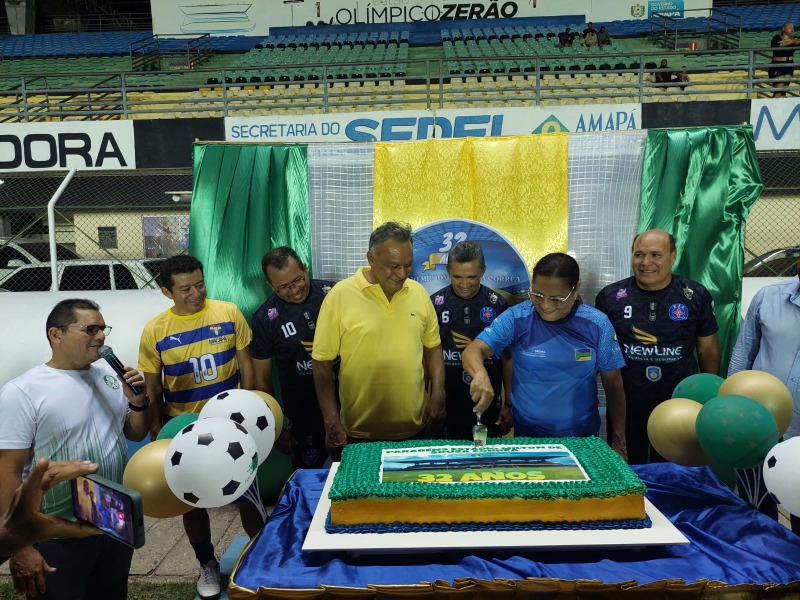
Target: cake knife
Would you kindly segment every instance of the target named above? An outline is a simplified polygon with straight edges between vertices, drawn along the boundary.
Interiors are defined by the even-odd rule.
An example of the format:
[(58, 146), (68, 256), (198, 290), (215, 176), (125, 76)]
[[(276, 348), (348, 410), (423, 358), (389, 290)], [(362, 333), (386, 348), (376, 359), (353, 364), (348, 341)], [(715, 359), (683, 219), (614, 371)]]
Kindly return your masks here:
[(473, 427), (472, 431), (473, 435), (473, 442), (476, 447), (481, 447), (486, 445), (487, 441), (488, 429), (481, 421), (482, 412), (476, 412), (477, 420), (477, 424)]

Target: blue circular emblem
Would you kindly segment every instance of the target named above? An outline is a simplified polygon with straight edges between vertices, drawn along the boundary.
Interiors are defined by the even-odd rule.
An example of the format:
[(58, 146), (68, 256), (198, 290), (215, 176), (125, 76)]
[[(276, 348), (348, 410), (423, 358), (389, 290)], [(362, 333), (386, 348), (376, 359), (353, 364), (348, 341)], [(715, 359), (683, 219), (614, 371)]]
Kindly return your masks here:
[(495, 309), (489, 306), (481, 307), (480, 314), (480, 320), (487, 325), (492, 323), (495, 318), (496, 318), (497, 314)]
[[(530, 285), (529, 274), (523, 258), (511, 242), (493, 228), (478, 222), (469, 220), (443, 220), (424, 225), (413, 232), (413, 251), (414, 263), (410, 278), (422, 284), (430, 296), (450, 283), (446, 269), (448, 252), (457, 242), (469, 240), (479, 243), (484, 253), (487, 269), (482, 279), (481, 283), (498, 292), (505, 298), (509, 305), (513, 305), (527, 298), (527, 293)], [(488, 323), (496, 317), (496, 311), (489, 322), (483, 317), (486, 310), (482, 308), (480, 318), (484, 323)]]
[(676, 303), (669, 307), (668, 313), (671, 320), (676, 321), (685, 321), (688, 319), (689, 313), (687, 306), (681, 303)]

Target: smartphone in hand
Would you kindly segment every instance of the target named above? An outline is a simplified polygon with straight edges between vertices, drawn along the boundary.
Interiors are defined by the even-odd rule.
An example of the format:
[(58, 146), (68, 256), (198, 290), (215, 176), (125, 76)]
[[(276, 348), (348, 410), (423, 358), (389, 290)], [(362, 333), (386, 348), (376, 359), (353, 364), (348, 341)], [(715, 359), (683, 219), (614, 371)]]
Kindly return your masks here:
[(139, 548), (145, 544), (144, 523), (141, 495), (137, 491), (96, 475), (78, 476), (71, 481), (73, 508), (74, 515), (80, 521), (93, 525), (115, 539), (134, 548)]

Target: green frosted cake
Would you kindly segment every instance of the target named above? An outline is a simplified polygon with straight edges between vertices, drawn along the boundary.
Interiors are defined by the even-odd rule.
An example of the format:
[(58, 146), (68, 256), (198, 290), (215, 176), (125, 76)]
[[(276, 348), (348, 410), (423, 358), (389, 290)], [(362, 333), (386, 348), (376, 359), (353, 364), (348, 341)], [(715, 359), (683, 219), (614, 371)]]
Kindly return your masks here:
[(418, 441), (357, 443), (346, 447), (329, 493), (331, 504), (329, 531), (413, 531), (450, 529), (609, 528), (645, 527), (649, 525), (644, 506), (645, 485), (623, 460), (600, 438), (506, 438), (491, 440), (483, 447), (445, 441)]

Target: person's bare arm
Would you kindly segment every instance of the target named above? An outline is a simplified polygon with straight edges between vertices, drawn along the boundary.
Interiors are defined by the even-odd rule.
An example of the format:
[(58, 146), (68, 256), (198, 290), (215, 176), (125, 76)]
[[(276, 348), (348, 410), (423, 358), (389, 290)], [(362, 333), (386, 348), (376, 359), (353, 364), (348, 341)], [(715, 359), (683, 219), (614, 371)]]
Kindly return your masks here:
[(101, 534), (101, 530), (85, 523), (71, 521), (43, 514), (41, 510), (42, 497), (44, 493), (58, 483), (97, 472), (99, 465), (88, 461), (67, 461), (51, 462), (43, 457), (37, 463), (22, 484), (17, 487), (13, 494), (9, 508), (0, 519), (0, 557), (3, 561), (23, 548), (42, 541), (58, 537), (78, 538)]
[[(34, 596), (45, 592), (46, 588), (44, 577), (44, 573), (54, 571), (32, 545), (27, 545), (18, 550), (11, 555), (9, 566), (15, 588), (18, 593)], [(8, 514), (12, 507), (17, 488), (22, 484), (22, 473), (30, 455), (30, 449), (0, 450), (0, 509), (0, 514)]]
[(238, 365), (240, 381), (240, 389), (252, 390), (254, 381), (252, 364), (250, 358), (249, 345), (236, 351), (236, 356)]
[(720, 362), (720, 352), (716, 333), (709, 336), (701, 337), (696, 338), (698, 360), (700, 371), (704, 373), (719, 374)]
[(259, 359), (251, 358), (253, 370), (253, 379), (254, 377), (253, 389), (265, 392), (274, 397), (275, 393), (272, 381), (272, 369), (273, 359)]
[[(145, 438), (150, 430), (153, 416), (150, 408), (145, 408), (144, 410), (136, 411), (132, 409), (123, 428), (123, 432), (126, 438), (133, 441), (139, 441)], [(142, 407), (146, 406), (147, 398), (147, 393), (145, 379), (138, 371), (130, 367), (125, 367), (125, 374), (124, 378), (127, 383), (131, 385), (143, 388), (143, 393), (136, 395), (128, 386), (123, 384), (122, 388), (125, 396), (130, 405), (138, 407)]]
[(471, 375), (470, 393), (474, 406), (473, 410), (477, 412), (484, 412), (490, 405), (494, 398), (494, 391), (484, 364), (485, 359), (495, 354), (489, 345), (479, 339), (475, 339), (462, 351), (462, 367)]
[(432, 348), (423, 347), (423, 359), (429, 384), (429, 395), (427, 404), (425, 408), (425, 420), (426, 434), (433, 435), (441, 428), (446, 416), (446, 404), (444, 380), (445, 374), (442, 346), (440, 344)]
[(512, 415), (511, 386), (513, 366), (513, 361), (510, 350), (506, 348), (503, 353), (501, 359), (503, 390), (503, 401), (498, 420), (496, 424), (500, 426), (502, 435), (508, 433), (513, 425)]
[(151, 440), (155, 440), (162, 427), (162, 416), (164, 412), (163, 386), (162, 373), (151, 373), (145, 372), (143, 374), (145, 381), (146, 392), (151, 401), (150, 410), (151, 415), (150, 430), (150, 436)]
[(626, 402), (621, 370), (617, 369), (610, 371), (601, 371), (600, 375), (606, 398), (607, 416), (611, 437), (609, 444), (621, 457), (627, 461), (626, 433)]
[(335, 385), (335, 379), (333, 369), (333, 361), (313, 359), (313, 374), (317, 397), (323, 418), (325, 427), (326, 446), (332, 459), (336, 461), (340, 459), (342, 449), (347, 445), (347, 433), (342, 425), (336, 400)]

